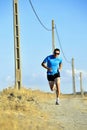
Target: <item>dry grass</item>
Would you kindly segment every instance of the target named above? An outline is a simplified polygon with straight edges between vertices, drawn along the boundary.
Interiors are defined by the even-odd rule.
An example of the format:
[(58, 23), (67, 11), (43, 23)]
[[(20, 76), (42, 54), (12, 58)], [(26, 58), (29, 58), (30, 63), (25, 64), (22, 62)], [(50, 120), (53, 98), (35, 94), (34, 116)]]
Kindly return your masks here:
[[(36, 125), (38, 124), (38, 120), (40, 120), (40, 118), (45, 121), (46, 119), (47, 121), (48, 116), (46, 112), (41, 111), (40, 104), (39, 106), (40, 102), (43, 102), (47, 100), (48, 96), (53, 99), (52, 94), (47, 93), (47, 94), (38, 90), (33, 91), (30, 89), (21, 88), (21, 90), (17, 90), (12, 88), (7, 88), (9, 89), (2, 90), (4, 91), (0, 93), (0, 130), (22, 130), (26, 128), (26, 130), (28, 130), (32, 129), (32, 126), (34, 130), (35, 129), (40, 125)], [(43, 120), (42, 123), (43, 125)]]
[[(87, 97), (86, 96), (84, 98), (81, 98), (81, 96), (79, 95), (75, 97), (75, 96), (72, 95), (63, 95), (61, 94), (61, 97), (60, 97), (63, 104), (63, 106), (60, 105), (60, 106), (56, 106), (54, 105), (55, 95), (54, 93), (53, 94), (52, 93), (46, 93), (38, 90), (31, 90), (31, 89), (21, 88), (21, 90), (17, 90), (12, 88), (5, 89), (0, 93), (0, 130), (67, 130), (70, 129), (72, 127), (72, 129), (71, 130), (75, 130), (75, 127), (74, 126), (72, 127), (72, 121), (70, 127), (69, 126), (67, 126), (68, 120), (70, 122), (70, 120), (72, 120), (72, 117), (74, 117), (76, 113), (76, 111), (78, 115), (77, 115), (77, 118), (76, 118), (77, 124), (79, 122), (79, 119), (82, 113), (83, 113), (82, 119), (83, 118), (87, 116)], [(76, 128), (76, 130), (80, 130), (80, 128), (84, 130), (86, 130), (87, 129), (87, 125), (84, 126), (80, 125), (80, 127), (78, 127), (78, 124)], [(86, 118), (84, 122), (82, 122), (82, 124), (84, 123), (85, 124), (85, 122), (87, 122)], [(69, 115), (69, 113), (71, 114), (70, 117), (66, 116)], [(79, 116), (78, 111), (80, 112), (80, 116)], [(86, 116), (84, 116), (84, 113)], [(67, 120), (64, 120), (64, 118)], [(81, 103), (83, 104), (81, 105)], [(72, 113), (74, 114), (72, 115)], [(69, 128), (67, 129), (67, 127)], [(68, 111), (71, 111), (71, 112)], [(81, 125), (81, 122), (80, 122)], [(81, 121), (81, 119), (80, 120)]]

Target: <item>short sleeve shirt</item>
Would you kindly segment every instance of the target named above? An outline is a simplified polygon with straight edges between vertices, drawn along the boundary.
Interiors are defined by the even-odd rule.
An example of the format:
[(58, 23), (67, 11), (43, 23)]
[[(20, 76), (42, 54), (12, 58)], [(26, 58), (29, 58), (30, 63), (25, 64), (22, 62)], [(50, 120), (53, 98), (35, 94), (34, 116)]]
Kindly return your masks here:
[(63, 63), (62, 62), (62, 58), (58, 57), (55, 58), (54, 55), (50, 55), (46, 57), (46, 58), (42, 61), (48, 65), (46, 66), (52, 69), (53, 70), (49, 71), (47, 69), (47, 75), (53, 75), (57, 73), (59, 68), (59, 64)]

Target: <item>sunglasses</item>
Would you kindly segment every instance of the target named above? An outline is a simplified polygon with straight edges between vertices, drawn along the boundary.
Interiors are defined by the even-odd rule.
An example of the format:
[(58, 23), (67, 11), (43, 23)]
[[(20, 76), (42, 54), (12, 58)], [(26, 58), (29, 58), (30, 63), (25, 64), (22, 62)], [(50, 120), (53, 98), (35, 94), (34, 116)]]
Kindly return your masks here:
[(59, 55), (61, 53), (58, 53), (54, 52), (55, 55)]

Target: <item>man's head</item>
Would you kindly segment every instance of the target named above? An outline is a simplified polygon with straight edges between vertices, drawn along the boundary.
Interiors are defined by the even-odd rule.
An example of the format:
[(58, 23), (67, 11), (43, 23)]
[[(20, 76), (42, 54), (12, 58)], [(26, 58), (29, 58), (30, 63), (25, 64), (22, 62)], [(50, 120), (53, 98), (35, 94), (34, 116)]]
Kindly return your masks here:
[(57, 57), (60, 53), (60, 49), (56, 48), (55, 50), (54, 48), (54, 56)]

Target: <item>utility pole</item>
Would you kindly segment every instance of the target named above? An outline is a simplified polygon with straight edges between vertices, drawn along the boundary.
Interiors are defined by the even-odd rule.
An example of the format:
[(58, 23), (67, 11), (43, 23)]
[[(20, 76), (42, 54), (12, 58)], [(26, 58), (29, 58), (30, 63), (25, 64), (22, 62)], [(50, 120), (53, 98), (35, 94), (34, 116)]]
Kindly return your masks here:
[(55, 48), (55, 44), (54, 35), (54, 20), (52, 20), (52, 52), (53, 52)]
[(21, 69), (20, 54), (20, 41), (19, 26), (18, 11), (18, 0), (13, 0), (13, 17), (14, 27), (13, 25), (14, 29), (14, 53), (15, 67), (15, 88), (20, 89), (22, 85), (21, 76)]
[(74, 58), (72, 58), (72, 74), (73, 86), (73, 93), (76, 94), (75, 81), (75, 77), (74, 64)]
[(80, 85), (81, 95), (83, 98), (84, 95), (82, 83), (82, 72), (80, 72)]

